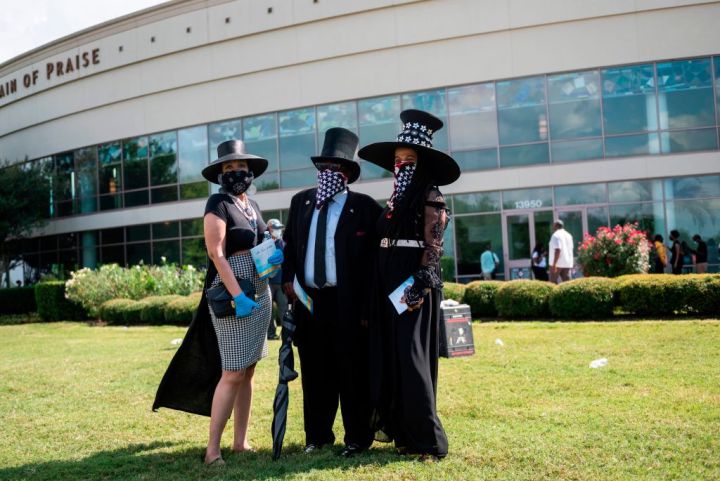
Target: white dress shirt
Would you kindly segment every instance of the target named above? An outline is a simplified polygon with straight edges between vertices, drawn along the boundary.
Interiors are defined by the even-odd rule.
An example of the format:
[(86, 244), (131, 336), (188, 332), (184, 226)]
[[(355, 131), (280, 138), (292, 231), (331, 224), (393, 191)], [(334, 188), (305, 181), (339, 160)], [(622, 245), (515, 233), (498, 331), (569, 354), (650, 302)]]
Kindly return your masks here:
[[(339, 219), (347, 199), (348, 189), (337, 194), (329, 201), (327, 214), (325, 262), (326, 272), (326, 283), (324, 287), (337, 286), (337, 281), (335, 251), (335, 247), (334, 238)], [(308, 234), (308, 239), (304, 269), (306, 286), (313, 288), (318, 288), (314, 281), (315, 245), (319, 210), (315, 208), (313, 214)]]

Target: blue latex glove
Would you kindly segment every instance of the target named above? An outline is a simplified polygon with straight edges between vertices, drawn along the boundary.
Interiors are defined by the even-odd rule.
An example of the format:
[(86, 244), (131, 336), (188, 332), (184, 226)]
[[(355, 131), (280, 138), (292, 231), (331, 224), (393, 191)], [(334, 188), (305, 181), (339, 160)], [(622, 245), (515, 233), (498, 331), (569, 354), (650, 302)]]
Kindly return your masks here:
[(278, 249), (268, 258), (268, 262), (272, 265), (275, 265), (282, 264), (284, 260), (283, 250)]
[(246, 296), (244, 292), (241, 292), (238, 296), (234, 297), (236, 316), (241, 317), (248, 316), (254, 309), (260, 307), (257, 303)]

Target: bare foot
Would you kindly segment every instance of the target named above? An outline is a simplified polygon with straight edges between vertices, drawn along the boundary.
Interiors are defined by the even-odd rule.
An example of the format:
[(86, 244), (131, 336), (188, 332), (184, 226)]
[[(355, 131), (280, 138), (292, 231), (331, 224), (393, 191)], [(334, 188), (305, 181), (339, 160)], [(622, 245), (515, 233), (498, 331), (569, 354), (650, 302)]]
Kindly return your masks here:
[(234, 453), (253, 452), (255, 451), (253, 447), (248, 444), (243, 445), (245, 446), (239, 447), (233, 447), (232, 452)]

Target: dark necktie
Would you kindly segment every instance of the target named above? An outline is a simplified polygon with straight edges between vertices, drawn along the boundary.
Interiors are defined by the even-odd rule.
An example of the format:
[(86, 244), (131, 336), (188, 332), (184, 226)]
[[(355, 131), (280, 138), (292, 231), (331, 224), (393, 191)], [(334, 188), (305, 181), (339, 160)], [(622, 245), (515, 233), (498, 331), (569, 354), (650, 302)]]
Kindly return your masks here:
[(324, 288), (326, 281), (326, 267), (325, 263), (326, 241), (328, 206), (330, 200), (323, 204), (320, 210), (317, 223), (317, 227), (315, 239), (314, 266), (314, 281), (318, 288)]

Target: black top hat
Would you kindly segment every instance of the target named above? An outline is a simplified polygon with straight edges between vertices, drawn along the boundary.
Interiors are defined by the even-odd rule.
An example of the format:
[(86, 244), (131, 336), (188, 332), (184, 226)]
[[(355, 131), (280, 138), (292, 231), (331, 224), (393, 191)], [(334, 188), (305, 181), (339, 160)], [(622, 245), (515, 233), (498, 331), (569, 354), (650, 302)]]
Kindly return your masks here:
[(334, 162), (339, 164), (349, 172), (348, 183), (352, 183), (358, 179), (360, 174), (360, 167), (359, 163), (353, 160), (356, 152), (359, 141), (358, 136), (351, 131), (340, 127), (334, 127), (326, 131), (322, 150), (319, 156), (310, 157), (317, 168), (319, 163), (328, 162)]
[(268, 161), (261, 157), (246, 153), (244, 141), (239, 140), (229, 140), (219, 144), (217, 147), (218, 158), (212, 162), (202, 170), (202, 176), (210, 182), (218, 184), (218, 176), (222, 171), (222, 164), (227, 161), (236, 160), (242, 160), (247, 162), (249, 170), (254, 174), (252, 175), (256, 178), (263, 174), (268, 166)]
[(434, 133), (443, 127), (443, 122), (436, 117), (424, 111), (411, 109), (401, 112), (400, 117), (403, 124), (402, 131), (394, 142), (380, 142), (367, 145), (359, 150), (358, 156), (394, 173), (395, 149), (401, 147), (411, 148), (417, 152), (419, 162), (427, 162), (433, 164), (432, 178), (439, 185), (446, 185), (452, 183), (460, 177), (460, 168), (453, 158), (445, 153), (432, 147), (432, 137)]

